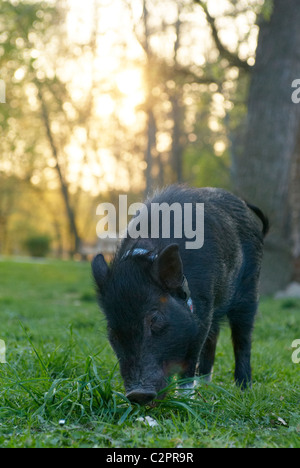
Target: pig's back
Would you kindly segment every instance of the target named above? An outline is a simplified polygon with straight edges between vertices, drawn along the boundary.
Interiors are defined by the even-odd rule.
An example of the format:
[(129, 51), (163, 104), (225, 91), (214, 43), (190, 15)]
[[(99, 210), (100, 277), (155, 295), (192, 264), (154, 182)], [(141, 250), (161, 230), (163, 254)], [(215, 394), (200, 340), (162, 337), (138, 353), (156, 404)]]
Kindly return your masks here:
[(174, 185), (167, 188), (153, 197), (148, 203), (166, 203), (170, 205), (174, 203), (192, 203), (194, 207), (196, 203), (204, 203), (204, 245), (199, 249), (187, 249), (185, 236), (181, 239), (173, 238), (156, 240), (159, 244), (164, 245), (171, 242), (177, 242), (179, 246), (185, 274), (188, 280), (192, 294), (215, 298), (216, 305), (225, 306), (236, 296), (245, 275), (252, 276), (258, 276), (262, 256), (263, 242), (262, 226), (260, 221), (253, 212), (249, 209), (244, 201), (227, 191), (219, 188), (192, 188)]

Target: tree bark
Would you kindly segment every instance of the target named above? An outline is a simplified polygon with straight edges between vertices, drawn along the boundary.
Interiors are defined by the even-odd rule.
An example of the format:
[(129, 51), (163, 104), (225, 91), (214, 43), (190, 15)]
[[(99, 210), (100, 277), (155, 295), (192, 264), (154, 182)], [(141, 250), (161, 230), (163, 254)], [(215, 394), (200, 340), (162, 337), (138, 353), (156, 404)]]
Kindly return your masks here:
[[(299, 170), (296, 161), (300, 123), (300, 106), (292, 103), (292, 81), (300, 77), (300, 9), (298, 0), (274, 0), (273, 12), (269, 21), (265, 20), (261, 21), (255, 64), (252, 73), (248, 104), (248, 114), (245, 129), (245, 133), (240, 146), (233, 149), (233, 177), (236, 189), (241, 196), (250, 202), (259, 206), (270, 217), (271, 231), (266, 241), (266, 250), (262, 278), (262, 291), (269, 294), (283, 287), (292, 279), (293, 261), (293, 220), (291, 202), (295, 204), (295, 195), (293, 191), (295, 184), (291, 184), (292, 174)], [(299, 205), (292, 208), (299, 210)]]

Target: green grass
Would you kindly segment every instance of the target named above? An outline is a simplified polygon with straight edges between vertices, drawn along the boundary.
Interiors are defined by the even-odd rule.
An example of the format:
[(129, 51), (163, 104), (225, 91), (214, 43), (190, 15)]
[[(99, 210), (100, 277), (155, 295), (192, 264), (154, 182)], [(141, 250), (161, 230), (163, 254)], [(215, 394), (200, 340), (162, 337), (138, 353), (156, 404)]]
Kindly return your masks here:
[[(6, 364), (0, 364), (0, 447), (271, 447), (300, 447), (299, 380), (300, 364), (294, 364), (291, 359), (293, 341), (300, 338), (300, 301), (262, 299), (255, 327), (252, 362), (254, 383), (252, 389), (242, 393), (233, 385), (233, 361), (229, 330), (225, 326), (218, 345), (213, 384), (206, 385), (198, 383), (194, 399), (177, 391), (172, 384), (168, 398), (154, 408), (131, 405), (123, 395), (123, 386), (116, 359), (107, 341), (104, 320), (95, 302), (89, 264), (51, 261), (44, 264), (7, 262), (0, 262), (0, 338), (6, 342)], [(151, 428), (144, 420), (136, 420), (150, 415), (158, 424)]]

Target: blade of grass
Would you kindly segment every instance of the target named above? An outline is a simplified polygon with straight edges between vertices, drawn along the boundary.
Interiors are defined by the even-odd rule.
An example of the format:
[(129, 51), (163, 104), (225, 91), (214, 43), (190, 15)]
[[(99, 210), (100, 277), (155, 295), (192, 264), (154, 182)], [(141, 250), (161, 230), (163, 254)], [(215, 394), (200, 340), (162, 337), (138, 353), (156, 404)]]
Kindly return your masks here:
[(22, 322), (19, 322), (21, 327), (26, 335), (27, 339), (35, 354), (40, 364), (40, 366), (44, 373), (49, 377), (51, 377), (48, 371), (47, 367), (41, 357), (34, 345), (27, 331), (23, 325)]

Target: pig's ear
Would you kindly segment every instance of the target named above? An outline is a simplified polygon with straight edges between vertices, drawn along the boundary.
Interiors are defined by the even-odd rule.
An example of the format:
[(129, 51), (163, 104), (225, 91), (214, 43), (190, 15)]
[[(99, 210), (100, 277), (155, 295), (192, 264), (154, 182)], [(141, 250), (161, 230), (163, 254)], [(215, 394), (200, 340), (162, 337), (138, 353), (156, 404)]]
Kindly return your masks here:
[(108, 266), (102, 254), (99, 254), (93, 259), (92, 264), (92, 272), (97, 285), (99, 288), (100, 292), (102, 292), (104, 281), (108, 272)]
[(153, 267), (155, 276), (163, 286), (169, 289), (176, 289), (181, 286), (182, 282), (183, 274), (183, 268), (178, 246), (177, 244), (171, 244), (161, 251), (157, 258), (155, 259)]

